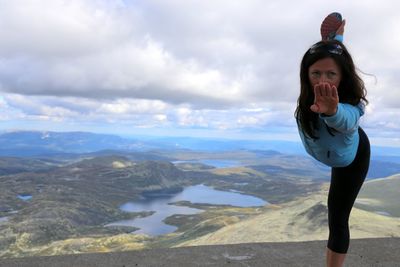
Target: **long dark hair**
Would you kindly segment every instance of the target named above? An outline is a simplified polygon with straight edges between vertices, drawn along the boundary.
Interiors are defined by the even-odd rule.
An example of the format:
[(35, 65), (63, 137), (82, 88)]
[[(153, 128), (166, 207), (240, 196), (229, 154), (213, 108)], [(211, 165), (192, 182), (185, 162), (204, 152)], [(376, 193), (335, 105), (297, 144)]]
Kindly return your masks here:
[(346, 103), (354, 105), (358, 105), (362, 101), (365, 105), (369, 103), (366, 97), (367, 93), (363, 81), (357, 73), (354, 63), (351, 56), (346, 48), (342, 43), (335, 40), (330, 41), (321, 41), (315, 44), (305, 53), (301, 62), (300, 73), (301, 91), (297, 103), (297, 107), (295, 113), (295, 117), (301, 129), (310, 137), (314, 139), (318, 138), (315, 134), (315, 129), (318, 129), (318, 114), (311, 111), (310, 108), (314, 101), (314, 91), (311, 85), (308, 74), (309, 67), (319, 60), (330, 57), (334, 60), (341, 70), (342, 78), (338, 88), (339, 103)]

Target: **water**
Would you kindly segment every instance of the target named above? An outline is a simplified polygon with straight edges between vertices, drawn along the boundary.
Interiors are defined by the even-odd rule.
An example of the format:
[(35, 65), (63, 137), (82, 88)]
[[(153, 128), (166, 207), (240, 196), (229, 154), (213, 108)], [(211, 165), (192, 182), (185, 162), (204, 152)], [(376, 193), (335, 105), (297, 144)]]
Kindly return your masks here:
[(33, 197), (30, 195), (18, 195), (17, 197), (22, 200), (27, 201), (31, 199)]
[(182, 201), (189, 201), (193, 203), (197, 203), (219, 205), (230, 205), (234, 206), (243, 207), (262, 206), (266, 204), (266, 202), (259, 198), (248, 195), (241, 194), (234, 192), (229, 192), (217, 190), (207, 186), (203, 185), (192, 186), (186, 187), (183, 191), (179, 193), (173, 198), (171, 202)]
[(199, 160), (181, 161), (176, 161), (172, 162), (175, 164), (180, 163), (201, 163), (210, 166), (218, 168), (237, 167), (243, 165), (239, 162), (241, 161), (229, 160), (225, 160), (209, 159), (205, 159), (203, 160)]
[(145, 197), (138, 201), (125, 203), (120, 207), (122, 211), (131, 212), (154, 211), (155, 213), (149, 216), (142, 218), (138, 218), (130, 220), (124, 220), (108, 224), (107, 226), (131, 226), (141, 228), (134, 233), (141, 233), (153, 236), (165, 234), (173, 232), (177, 229), (177, 227), (165, 224), (163, 220), (168, 217), (175, 214), (183, 214), (187, 215), (200, 213), (203, 210), (192, 208), (168, 204), (180, 201), (188, 201), (192, 203), (202, 204), (223, 205), (229, 205), (241, 207), (245, 207), (262, 206), (268, 204), (266, 201), (255, 197), (234, 192), (219, 191), (204, 185), (196, 185), (184, 188), (184, 190), (180, 192), (168, 195), (164, 194), (154, 195), (151, 197)]

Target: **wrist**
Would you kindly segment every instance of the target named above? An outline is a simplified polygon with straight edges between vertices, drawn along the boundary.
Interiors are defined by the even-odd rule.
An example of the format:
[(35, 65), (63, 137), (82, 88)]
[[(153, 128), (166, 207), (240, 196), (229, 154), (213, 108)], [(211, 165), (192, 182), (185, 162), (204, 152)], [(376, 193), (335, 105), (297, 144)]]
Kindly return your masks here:
[(328, 112), (321, 114), (324, 116), (329, 117), (335, 115), (337, 112), (337, 106), (332, 112)]

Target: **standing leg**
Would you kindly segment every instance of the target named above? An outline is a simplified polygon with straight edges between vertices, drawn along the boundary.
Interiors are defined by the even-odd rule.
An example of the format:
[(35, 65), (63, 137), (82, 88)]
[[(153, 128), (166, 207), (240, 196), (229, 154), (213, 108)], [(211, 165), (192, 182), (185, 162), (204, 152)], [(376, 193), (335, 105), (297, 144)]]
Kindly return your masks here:
[(343, 266), (343, 265), (346, 255), (345, 253), (337, 253), (328, 248), (327, 247), (326, 254), (326, 265), (329, 267), (339, 267)]
[(331, 183), (328, 198), (328, 210), (329, 232), (327, 255), (327, 266), (342, 266), (346, 254), (349, 246), (350, 236), (348, 221), (352, 207), (368, 172), (370, 156), (370, 147), (368, 138), (361, 128), (359, 130), (360, 139), (357, 154), (354, 160), (349, 166), (341, 168), (332, 168), (331, 177)]

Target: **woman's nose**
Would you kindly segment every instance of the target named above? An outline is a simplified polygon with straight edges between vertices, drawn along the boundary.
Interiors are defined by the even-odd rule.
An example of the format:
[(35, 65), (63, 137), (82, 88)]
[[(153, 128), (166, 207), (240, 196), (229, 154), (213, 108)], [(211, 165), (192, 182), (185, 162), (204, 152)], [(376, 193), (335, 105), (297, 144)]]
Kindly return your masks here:
[(321, 74), (319, 81), (320, 82), (327, 82), (329, 80), (326, 74)]

